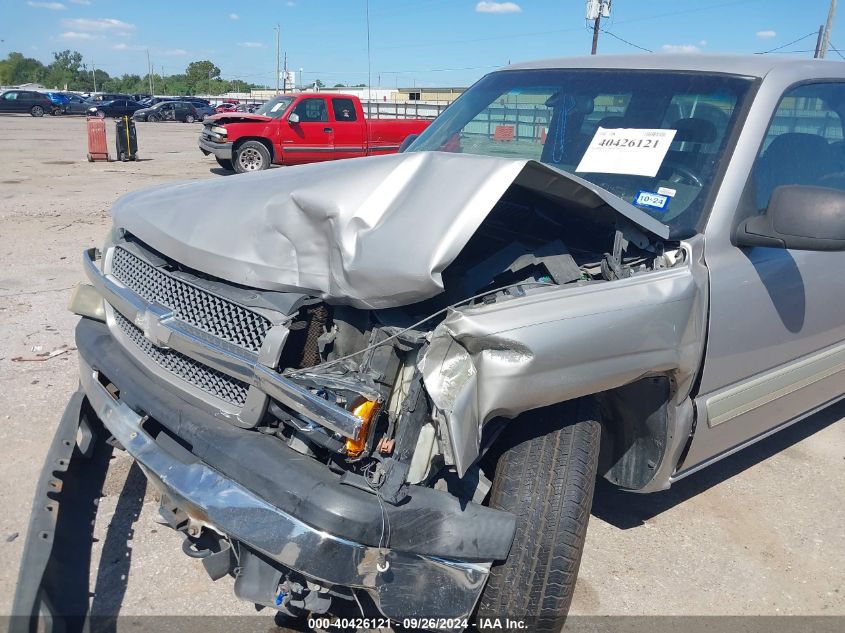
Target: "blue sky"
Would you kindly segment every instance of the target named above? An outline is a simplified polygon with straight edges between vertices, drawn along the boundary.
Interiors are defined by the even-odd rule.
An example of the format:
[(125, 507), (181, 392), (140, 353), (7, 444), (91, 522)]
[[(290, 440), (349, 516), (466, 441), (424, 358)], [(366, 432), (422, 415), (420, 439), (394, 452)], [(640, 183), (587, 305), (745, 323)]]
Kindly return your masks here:
[[(199, 0), (190, 3), (177, 0), (0, 0), (0, 57), (15, 50), (48, 62), (52, 51), (74, 48), (111, 74), (145, 73), (148, 48), (156, 72), (181, 73), (189, 61), (211, 58), (222, 70), (224, 78), (238, 77), (260, 83), (275, 84), (275, 23), (281, 24), (281, 40), (292, 70), (304, 69), (307, 82), (319, 76), (326, 84), (367, 82), (366, 0), (263, 0), (259, 2)], [(475, 0), (369, 0), (372, 80), (384, 86), (459, 86), (469, 84), (488, 71), (512, 61), (589, 53), (591, 33), (585, 29), (584, 0), (518, 0), (514, 2), (479, 2)], [(826, 17), (829, 0), (614, 0), (612, 18), (602, 24), (616, 36), (648, 49), (748, 53), (773, 49), (817, 30)], [(600, 53), (636, 52), (635, 48), (607, 34), (601, 34)], [(839, 32), (834, 22), (832, 41), (845, 54), (845, 30)], [(814, 49), (815, 35), (783, 50)]]

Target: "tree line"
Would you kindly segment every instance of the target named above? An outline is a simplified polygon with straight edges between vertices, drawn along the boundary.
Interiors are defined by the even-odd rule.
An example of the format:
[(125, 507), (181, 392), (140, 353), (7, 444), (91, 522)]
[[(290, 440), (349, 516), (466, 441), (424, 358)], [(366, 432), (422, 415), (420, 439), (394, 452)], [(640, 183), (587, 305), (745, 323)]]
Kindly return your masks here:
[(18, 52), (12, 52), (4, 59), (0, 60), (0, 85), (7, 86), (29, 83), (37, 83), (51, 89), (90, 92), (95, 90), (103, 92), (117, 92), (130, 94), (149, 93), (151, 80), (154, 93), (183, 95), (202, 94), (218, 95), (228, 92), (246, 92), (252, 89), (258, 89), (266, 87), (235, 79), (227, 80), (220, 77), (221, 71), (214, 63), (208, 60), (195, 61), (188, 64), (184, 73), (169, 75), (151, 74), (153, 75), (124, 74), (120, 76), (111, 76), (104, 70), (90, 68), (84, 61), (82, 54), (77, 51), (66, 50), (53, 53), (53, 61), (46, 65), (36, 59), (27, 57)]

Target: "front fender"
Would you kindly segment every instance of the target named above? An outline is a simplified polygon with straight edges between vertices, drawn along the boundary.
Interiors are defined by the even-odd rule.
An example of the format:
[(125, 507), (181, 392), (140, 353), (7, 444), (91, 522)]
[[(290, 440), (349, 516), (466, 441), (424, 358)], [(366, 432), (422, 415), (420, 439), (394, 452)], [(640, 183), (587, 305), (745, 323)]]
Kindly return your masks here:
[(675, 403), (686, 398), (700, 364), (706, 327), (706, 269), (692, 265), (690, 251), (685, 265), (641, 274), (624, 280), (542, 290), (496, 304), (453, 310), (435, 330), (421, 367), (425, 385), (435, 407), (435, 414), (447, 425), (454, 462), (461, 476), (479, 455), (482, 427), (493, 417), (513, 418), (526, 411), (620, 387), (650, 374), (668, 375), (672, 380)]

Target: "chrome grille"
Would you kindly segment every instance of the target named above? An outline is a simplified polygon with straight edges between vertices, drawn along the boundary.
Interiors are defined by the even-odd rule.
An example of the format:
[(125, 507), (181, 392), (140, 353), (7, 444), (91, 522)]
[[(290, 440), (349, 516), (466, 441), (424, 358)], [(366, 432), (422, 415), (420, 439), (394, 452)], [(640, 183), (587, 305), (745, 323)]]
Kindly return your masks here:
[(153, 266), (124, 248), (117, 247), (114, 252), (111, 272), (121, 283), (150, 303), (156, 302), (173, 311), (175, 317), (205, 332), (253, 352), (258, 352), (271, 325), (268, 319), (246, 308), (170, 275), (164, 271)]
[(204, 392), (238, 407), (244, 407), (249, 386), (245, 383), (196, 361), (174, 350), (156, 348), (144, 335), (142, 331), (121, 314), (115, 310), (114, 314), (115, 322), (123, 334), (145, 355), (164, 369)]

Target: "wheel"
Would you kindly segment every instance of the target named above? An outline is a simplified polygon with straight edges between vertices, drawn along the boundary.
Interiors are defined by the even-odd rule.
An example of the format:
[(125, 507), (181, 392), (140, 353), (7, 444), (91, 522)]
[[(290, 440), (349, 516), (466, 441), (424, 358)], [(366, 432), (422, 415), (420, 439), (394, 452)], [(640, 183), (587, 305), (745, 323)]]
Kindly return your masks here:
[(264, 170), (269, 168), (271, 161), (270, 153), (264, 144), (258, 141), (246, 141), (237, 148), (233, 160), (233, 168), (237, 173), (241, 173)]
[(146, 117), (146, 121), (149, 122), (156, 122), (160, 120), (160, 119), (157, 115), (151, 114)]
[(101, 110), (97, 110), (96, 114), (97, 118), (104, 119), (106, 116), (105, 112)]
[(60, 108), (53, 108), (51, 111), (51, 115), (54, 116), (58, 116), (63, 113), (62, 112)]
[(42, 106), (36, 105), (31, 108), (30, 112), (31, 116), (36, 117), (42, 117), (44, 114), (44, 109)]
[(233, 163), (231, 159), (226, 159), (215, 157), (218, 164), (222, 168), (230, 171), (234, 171)]
[(189, 114), (187, 116), (186, 114), (185, 121), (187, 123), (192, 123), (195, 121), (195, 117), (193, 115)]
[(597, 410), (592, 400), (578, 400), (524, 414), (509, 424), (500, 440), (504, 450), (496, 465), (489, 506), (514, 513), (517, 517), (516, 534), (508, 558), (502, 563), (493, 567), (479, 602), (478, 618), (515, 617), (539, 617), (537, 631), (560, 631), (568, 613), (580, 564), (595, 482), (600, 444), (600, 427)]

